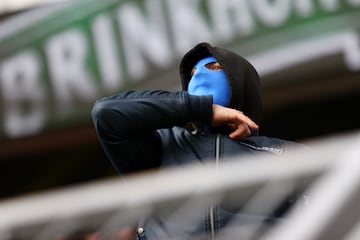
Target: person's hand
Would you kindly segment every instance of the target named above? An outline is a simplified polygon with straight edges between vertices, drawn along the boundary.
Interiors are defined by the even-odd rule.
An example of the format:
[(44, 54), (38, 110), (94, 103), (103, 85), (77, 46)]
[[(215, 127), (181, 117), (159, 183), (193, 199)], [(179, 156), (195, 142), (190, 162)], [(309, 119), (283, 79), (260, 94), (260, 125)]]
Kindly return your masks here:
[(222, 105), (213, 104), (213, 113), (212, 126), (216, 127), (221, 126), (227, 126), (231, 131), (228, 137), (235, 139), (244, 138), (250, 136), (251, 132), (251, 129), (258, 129), (258, 125), (240, 111), (231, 108), (220, 106)]

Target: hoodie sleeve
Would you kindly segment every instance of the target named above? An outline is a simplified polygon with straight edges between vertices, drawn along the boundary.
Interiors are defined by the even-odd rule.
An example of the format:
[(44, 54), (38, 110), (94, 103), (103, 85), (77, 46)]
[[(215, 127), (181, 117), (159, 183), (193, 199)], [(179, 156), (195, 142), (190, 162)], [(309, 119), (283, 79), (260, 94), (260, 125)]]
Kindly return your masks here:
[(161, 150), (160, 140), (156, 130), (163, 128), (170, 128), (174, 126), (181, 126), (190, 121), (197, 121), (205, 123), (210, 123), (212, 119), (212, 96), (193, 96), (184, 91), (177, 92), (159, 91), (130, 91), (97, 100), (93, 108), (92, 113), (93, 122), (100, 142), (107, 156), (110, 160), (118, 173), (124, 173), (142, 170), (159, 166)]

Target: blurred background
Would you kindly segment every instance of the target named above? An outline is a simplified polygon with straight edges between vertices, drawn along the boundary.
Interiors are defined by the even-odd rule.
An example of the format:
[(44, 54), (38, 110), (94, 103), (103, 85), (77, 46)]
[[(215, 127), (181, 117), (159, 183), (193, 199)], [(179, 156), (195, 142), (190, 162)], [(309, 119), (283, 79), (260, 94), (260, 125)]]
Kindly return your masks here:
[(44, 0), (0, 0), (0, 200), (111, 177), (116, 175), (98, 143), (91, 119), (91, 110), (95, 99), (129, 89), (159, 89), (180, 90), (178, 64), (183, 54), (197, 43), (203, 41), (234, 50), (248, 59), (258, 70), (262, 80), (263, 102), (263, 118), (260, 134), (302, 142), (358, 130), (360, 126), (360, 117), (357, 111), (360, 100), (360, 1), (336, 1), (255, 1), (153, 0), (149, 1), (103, 0), (48, 1)]

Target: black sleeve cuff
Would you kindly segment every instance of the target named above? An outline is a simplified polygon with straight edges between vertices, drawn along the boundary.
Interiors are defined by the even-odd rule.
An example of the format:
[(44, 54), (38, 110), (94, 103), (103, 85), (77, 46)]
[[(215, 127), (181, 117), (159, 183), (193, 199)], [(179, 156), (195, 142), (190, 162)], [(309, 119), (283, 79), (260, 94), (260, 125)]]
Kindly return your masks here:
[(201, 122), (205, 124), (210, 124), (212, 120), (213, 114), (212, 109), (213, 99), (212, 95), (199, 96), (193, 95), (188, 94), (188, 98), (189, 114), (192, 121), (197, 121)]

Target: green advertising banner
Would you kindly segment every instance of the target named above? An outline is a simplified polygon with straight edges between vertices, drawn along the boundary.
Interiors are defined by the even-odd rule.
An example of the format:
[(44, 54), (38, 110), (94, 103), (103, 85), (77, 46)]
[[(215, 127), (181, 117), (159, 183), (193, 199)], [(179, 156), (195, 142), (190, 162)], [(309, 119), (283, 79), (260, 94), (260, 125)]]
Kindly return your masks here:
[[(328, 54), (343, 53), (346, 66), (354, 72), (360, 69), (359, 31), (360, 23), (360, 0), (171, 0), (103, 0), (78, 0), (70, 3), (39, 9), (22, 14), (1, 24), (0, 33), (0, 139), (13, 138), (37, 134), (47, 129), (64, 128), (91, 121), (90, 111), (94, 101), (99, 97), (132, 87), (141, 85), (144, 81), (154, 81), (163, 72), (175, 71), (179, 58), (197, 42), (204, 41), (230, 47), (240, 51), (249, 58), (263, 75), (283, 69), (290, 65)], [(166, 76), (176, 83), (177, 75)]]

